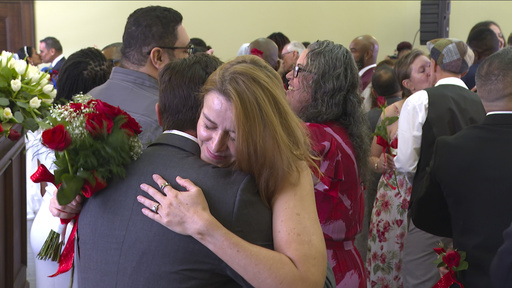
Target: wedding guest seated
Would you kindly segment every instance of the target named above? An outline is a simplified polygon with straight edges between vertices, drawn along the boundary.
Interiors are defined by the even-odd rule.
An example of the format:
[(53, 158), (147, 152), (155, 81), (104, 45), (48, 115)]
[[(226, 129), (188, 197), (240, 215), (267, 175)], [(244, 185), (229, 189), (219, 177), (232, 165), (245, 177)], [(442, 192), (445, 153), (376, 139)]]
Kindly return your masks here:
[(17, 51), (18, 58), (22, 60), (25, 60), (27, 63), (37, 67), (38, 65), (42, 63), (41, 55), (37, 53), (36, 49), (30, 46), (24, 46)]
[(359, 93), (359, 79), (353, 57), (348, 49), (341, 45), (328, 41), (318, 41), (310, 44), (300, 56), (293, 70), (288, 73), (289, 87), (287, 98), (293, 111), (306, 123), (312, 143), (312, 148), (320, 171), (313, 171), (317, 179), (314, 187), (316, 208), (327, 248), (328, 260), (333, 269), (337, 287), (367, 287), (363, 261), (354, 245), (355, 236), (361, 232), (364, 208), (364, 187), (369, 173), (368, 164), (370, 132), (361, 105), (362, 100)]
[[(100, 85), (106, 82), (110, 74), (112, 67), (100, 50), (91, 47), (80, 50), (70, 55), (60, 70), (56, 102), (66, 103), (73, 96), (81, 92), (86, 93), (95, 87)], [(56, 188), (53, 184), (47, 183), (46, 189), (42, 191), (43, 195), (41, 206), (34, 220), (30, 233), (30, 243), (34, 255), (37, 255), (41, 249), (51, 229), (56, 229), (60, 223), (60, 218), (52, 216), (49, 207)], [(57, 288), (69, 286), (72, 272), (67, 272), (52, 278), (48, 277), (56, 272), (59, 266), (57, 262), (46, 260), (41, 260), (36, 257), (35, 262), (36, 282), (39, 287)], [(56, 168), (53, 162), (55, 160), (54, 155), (45, 147), (40, 142), (42, 130), (31, 133), (27, 133), (27, 155), (32, 155), (27, 157), (36, 162), (42, 163), (52, 171)], [(36, 171), (37, 167), (37, 163), (33, 163), (27, 171), (27, 175), (30, 175)], [(73, 210), (82, 199), (78, 196), (70, 206)], [(68, 234), (72, 230), (71, 226), (67, 228)], [(31, 188), (36, 184), (32, 183)]]
[(505, 41), (504, 35), (500, 27), (496, 22), (489, 20), (485, 21), (483, 21), (479, 22), (472, 27), (469, 33), (470, 34), (475, 30), (481, 28), (489, 28), (494, 31), (499, 41), (499, 49), (505, 48), (507, 44)]
[(61, 44), (59, 40), (54, 37), (47, 37), (39, 41), (41, 42), (39, 47), (40, 55), (43, 63), (50, 63), (50, 70), (54, 71), (54, 72), (58, 73), (63, 64), (65, 63), (66, 59), (63, 54), (63, 49)]
[(286, 89), (288, 89), (288, 79), (286, 78), (286, 74), (291, 71), (293, 67), (296, 63), (299, 57), (306, 48), (298, 41), (291, 41), (290, 43), (286, 44), (282, 50), (281, 57), (281, 64), (278, 71), (277, 71), (281, 76)]
[(194, 45), (193, 54), (198, 53), (206, 53), (213, 54), (214, 51), (211, 46), (207, 45), (205, 41), (200, 38), (191, 38), (190, 41), (191, 44)]
[[(180, 234), (190, 242), (199, 243), (216, 255), (254, 287), (322, 287), (326, 278), (327, 255), (321, 229), (316, 211), (310, 167), (315, 167), (312, 158), (305, 128), (287, 104), (279, 75), (262, 59), (249, 55), (238, 57), (222, 66), (210, 76), (202, 90), (203, 106), (197, 126), (197, 132), (202, 160), (227, 169), (210, 169), (236, 175), (243, 172), (253, 176), (261, 198), (244, 202), (247, 208), (239, 206), (246, 219), (254, 222), (255, 227), (237, 225), (235, 230), (219, 217), (215, 217), (216, 211), (231, 214), (231, 206), (216, 206), (210, 199), (214, 197), (230, 203), (236, 199), (226, 196), (228, 184), (235, 185), (234, 178), (220, 185), (218, 177), (207, 178), (194, 167), (189, 173), (187, 165), (174, 165), (171, 160), (154, 159), (148, 163), (148, 170), (164, 176), (154, 175), (155, 183), (162, 188), (164, 194), (147, 184), (140, 185), (154, 200), (143, 197), (138, 198), (148, 209), (143, 209), (144, 215)], [(266, 237), (269, 231), (275, 248), (257, 246), (239, 236)], [(271, 209), (265, 214), (254, 214), (245, 210), (264, 204)], [(174, 173), (161, 174), (153, 165), (159, 162), (168, 169), (176, 169)], [(260, 230), (255, 228), (270, 222), (269, 215), (272, 219), (272, 230)], [(237, 231), (247, 227), (247, 232), (240, 235)], [(217, 192), (209, 191), (211, 187), (217, 187)], [(167, 180), (174, 187), (168, 186)]]
[[(482, 123), (465, 128), (454, 136), (439, 138), (435, 145), (428, 175), (419, 187), (421, 194), (412, 205), (412, 219), (417, 227), (430, 233), (445, 237), (453, 237), (453, 248), (466, 252), (466, 260), (469, 264), (469, 269), (460, 272), (460, 281), (466, 288), (481, 287), (492, 287), (490, 273), (491, 262), (498, 249), (503, 243), (503, 233), (512, 221), (512, 211), (509, 206), (512, 201), (512, 180), (508, 169), (512, 151), (509, 146), (512, 140), (512, 60), (512, 48), (505, 48), (488, 57), (479, 65), (476, 76), (476, 82), (478, 93), (487, 114)], [(493, 189), (488, 189), (491, 182)]]

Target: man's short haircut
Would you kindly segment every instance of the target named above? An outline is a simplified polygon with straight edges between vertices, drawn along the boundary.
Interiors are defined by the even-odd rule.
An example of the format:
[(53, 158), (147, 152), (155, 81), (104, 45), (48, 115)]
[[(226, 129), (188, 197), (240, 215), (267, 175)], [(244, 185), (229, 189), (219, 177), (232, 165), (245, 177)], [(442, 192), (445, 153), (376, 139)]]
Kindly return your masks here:
[(305, 49), (306, 49), (304, 45), (301, 43), (297, 41), (291, 41), (287, 46), (288, 48), (286, 49), (290, 52), (295, 51), (297, 51), (300, 56)]
[(198, 96), (202, 87), (208, 78), (222, 63), (217, 57), (203, 53), (199, 53), (186, 58), (176, 60), (166, 64), (159, 74), (159, 112), (161, 117), (163, 130), (168, 130), (172, 129), (182, 131), (191, 130), (195, 131), (202, 103)]
[(400, 86), (396, 78), (393, 68), (387, 65), (381, 65), (374, 73), (372, 77), (372, 86), (375, 91), (379, 96), (388, 97), (393, 95), (401, 91)]
[(476, 84), (478, 88), (478, 93), (483, 102), (491, 103), (503, 100), (503, 99), (512, 97), (512, 77), (512, 47), (506, 47), (487, 57), (480, 63), (475, 76)]
[(135, 10), (128, 18), (123, 35), (123, 46), (121, 50), (123, 60), (137, 66), (144, 66), (149, 56), (147, 54), (150, 50), (157, 46), (174, 46), (178, 39), (177, 28), (182, 24), (182, 15), (177, 11), (171, 8), (158, 6), (150, 6)]
[(49, 50), (53, 48), (56, 52), (61, 53), (63, 52), (63, 49), (61, 44), (59, 40), (54, 37), (47, 37), (39, 41), (45, 43), (45, 46), (47, 50)]

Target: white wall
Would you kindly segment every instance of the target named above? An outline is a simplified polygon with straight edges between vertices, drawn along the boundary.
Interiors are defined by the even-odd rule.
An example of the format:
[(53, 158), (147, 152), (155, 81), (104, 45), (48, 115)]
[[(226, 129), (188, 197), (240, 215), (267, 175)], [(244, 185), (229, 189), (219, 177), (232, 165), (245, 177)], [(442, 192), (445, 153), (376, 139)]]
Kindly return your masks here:
[[(35, 21), (37, 41), (47, 36), (54, 36), (61, 41), (66, 56), (82, 48), (96, 46), (100, 49), (113, 42), (121, 42), (127, 16), (136, 9), (150, 5), (158, 5), (171, 7), (179, 11), (184, 17), (183, 23), (190, 37), (200, 37), (215, 49), (215, 55), (225, 61), (235, 57), (241, 44), (278, 31), (282, 32), (292, 40), (307, 41), (323, 40), (328, 39), (346, 46), (356, 37), (363, 34), (370, 34), (376, 37), (380, 44), (379, 61), (387, 55), (393, 54), (397, 44), (402, 41), (413, 42), (415, 34), (419, 30), (420, 12), (420, 1), (39, 1), (35, 0)], [(483, 20), (494, 20), (500, 25), (506, 38), (512, 30), (512, 25), (507, 12), (512, 10), (512, 1), (467, 1), (451, 0), (450, 37), (466, 40), (469, 29), (476, 23)], [(418, 32), (414, 46), (420, 48)]]

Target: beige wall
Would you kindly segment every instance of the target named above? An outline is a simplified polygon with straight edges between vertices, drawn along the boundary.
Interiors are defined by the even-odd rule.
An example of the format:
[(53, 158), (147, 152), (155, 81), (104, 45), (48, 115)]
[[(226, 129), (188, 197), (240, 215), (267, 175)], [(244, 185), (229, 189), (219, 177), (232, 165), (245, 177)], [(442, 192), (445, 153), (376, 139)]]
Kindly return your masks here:
[[(137, 8), (152, 5), (168, 6), (180, 11), (184, 17), (183, 23), (190, 37), (200, 37), (215, 49), (215, 55), (225, 61), (235, 57), (241, 44), (270, 34), (277, 31), (283, 32), (292, 40), (311, 41), (328, 39), (348, 47), (353, 38), (363, 34), (372, 34), (378, 39), (380, 45), (379, 62), (387, 55), (393, 54), (397, 44), (401, 41), (413, 42), (416, 33), (419, 29), (420, 9), (420, 1), (184, 1), (39, 1), (35, 0), (35, 11), (36, 41), (48, 36), (54, 36), (60, 40), (64, 48), (64, 54), (68, 56), (79, 49), (95, 45), (100, 49), (113, 42), (120, 42), (127, 16)], [(512, 30), (512, 23), (508, 18), (508, 11), (512, 11), (512, 1), (457, 1), (451, 1), (450, 30), (450, 37), (465, 40), (472, 25), (479, 21), (492, 19), (500, 25), (506, 38)], [(419, 32), (414, 46), (419, 47)]]

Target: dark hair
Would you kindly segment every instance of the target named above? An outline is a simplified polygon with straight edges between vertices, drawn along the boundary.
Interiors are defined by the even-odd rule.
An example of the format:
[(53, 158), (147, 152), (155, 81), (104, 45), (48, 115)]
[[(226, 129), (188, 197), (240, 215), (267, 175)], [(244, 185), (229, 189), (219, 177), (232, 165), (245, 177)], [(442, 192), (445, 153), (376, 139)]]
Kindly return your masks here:
[(30, 46), (24, 46), (18, 50), (16, 54), (17, 54), (20, 60), (25, 60), (28, 64), (28, 59), (25, 58), (32, 57), (32, 49), (34, 49)]
[(69, 101), (75, 95), (81, 92), (83, 93), (87, 93), (92, 89), (104, 83), (108, 80), (112, 68), (111, 64), (101, 52), (101, 51), (95, 48), (89, 47), (80, 50), (70, 55), (64, 63), (59, 72), (57, 83), (57, 93), (56, 100), (60, 99)]
[(181, 131), (191, 130), (195, 131), (202, 102), (198, 96), (202, 87), (208, 78), (222, 63), (217, 57), (203, 53), (199, 53), (187, 58), (176, 60), (166, 64), (159, 74), (159, 110), (162, 122), (162, 126), (164, 130), (168, 130), (173, 129)]
[[(171, 8), (158, 6), (150, 6), (135, 10), (128, 18), (123, 35), (123, 46), (121, 50), (123, 59), (122, 62), (126, 61), (131, 64), (137, 66), (144, 66), (148, 58), (147, 52), (157, 46), (173, 46), (177, 41), (177, 28), (182, 24), (182, 15), (177, 11)], [(168, 54), (173, 58), (173, 54)], [(169, 53), (173, 51), (168, 49)]]
[(306, 49), (307, 49), (310, 44), (310, 42), (309, 41), (306, 41), (302, 42), (302, 43)]
[(412, 50), (412, 45), (410, 42), (406, 41), (403, 41), (398, 44), (396, 49), (398, 53), (402, 51), (403, 50)]
[(270, 39), (275, 42), (278, 48), (278, 58), (281, 58), (281, 53), (283, 49), (286, 44), (290, 43), (290, 41), (288, 37), (282, 33), (280, 32), (275, 32), (266, 37), (269, 39)]
[(478, 54), (480, 60), (498, 51), (499, 49), (499, 40), (495, 33), (492, 29), (483, 27), (474, 30), (468, 35), (467, 44), (472, 50)]
[(376, 69), (372, 77), (372, 86), (376, 93), (380, 96), (386, 97), (391, 96), (395, 94), (401, 90), (400, 86), (397, 81), (393, 68), (387, 65), (382, 65)]
[(413, 91), (411, 91), (403, 85), (403, 80), (411, 78), (411, 69), (410, 67), (415, 60), (420, 56), (426, 56), (424, 52), (418, 49), (413, 49), (405, 55), (396, 61), (394, 65), (394, 70), (397, 81), (402, 91), (402, 98), (404, 99), (411, 95)]
[[(355, 151), (357, 165), (362, 180), (366, 182), (369, 174), (367, 169), (370, 144), (370, 133), (369, 126), (362, 108), (362, 99), (359, 90), (359, 74), (355, 61), (350, 51), (340, 44), (336, 44), (331, 41), (316, 41), (309, 45), (306, 60), (305, 70), (311, 71), (312, 81), (301, 83), (301, 87), (308, 87), (311, 98), (311, 102), (300, 111), (299, 115), (305, 122), (320, 123), (335, 121), (346, 129)], [(303, 77), (301, 81), (307, 80)]]
[[(483, 21), (479, 22), (472, 27), (469, 33), (470, 34), (475, 30), (481, 28), (490, 28), (491, 25), (494, 25), (498, 27), (501, 33), (502, 33), (501, 27), (495, 22), (491, 20), (486, 20), (488, 21)], [(506, 41), (503, 34), (500, 36), (504, 39), (502, 40)], [(504, 47), (507, 43), (505, 42), (504, 45)]]
[(475, 77), (479, 95), (484, 103), (489, 103), (502, 101), (506, 98), (512, 97), (512, 88), (509, 84), (512, 80), (512, 47), (506, 47), (489, 56), (479, 64)]
[(57, 52), (62, 53), (63, 49), (61, 44), (59, 40), (54, 37), (47, 37), (39, 41), (45, 43), (45, 46), (47, 50), (49, 50), (53, 48)]

